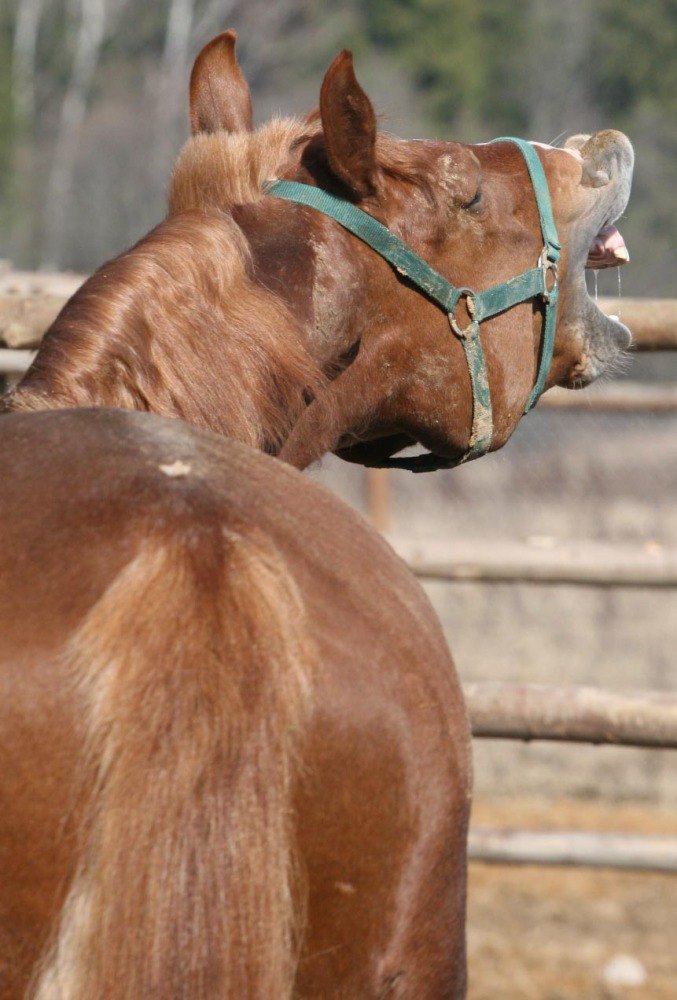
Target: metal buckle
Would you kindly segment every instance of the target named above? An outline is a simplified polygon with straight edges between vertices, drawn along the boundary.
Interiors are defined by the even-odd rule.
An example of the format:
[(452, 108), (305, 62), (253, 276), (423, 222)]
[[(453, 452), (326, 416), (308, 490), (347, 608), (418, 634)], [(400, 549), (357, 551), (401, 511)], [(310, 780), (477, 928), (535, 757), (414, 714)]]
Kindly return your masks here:
[[(541, 293), (543, 301), (548, 303), (552, 294), (554, 293), (558, 285), (558, 262), (548, 259), (548, 247), (544, 246), (539, 259), (539, 265), (543, 272), (544, 291)], [(554, 280), (551, 288), (547, 288), (547, 275), (548, 271), (552, 271)]]
[(465, 339), (467, 333), (470, 328), (475, 322), (475, 306), (474, 299), (476, 292), (472, 289), (468, 287), (462, 287), (458, 289), (459, 295), (456, 305), (463, 299), (465, 299), (465, 304), (469, 317), (469, 321), (466, 327), (460, 328), (453, 313), (448, 313), (449, 322), (452, 330), (460, 339)]

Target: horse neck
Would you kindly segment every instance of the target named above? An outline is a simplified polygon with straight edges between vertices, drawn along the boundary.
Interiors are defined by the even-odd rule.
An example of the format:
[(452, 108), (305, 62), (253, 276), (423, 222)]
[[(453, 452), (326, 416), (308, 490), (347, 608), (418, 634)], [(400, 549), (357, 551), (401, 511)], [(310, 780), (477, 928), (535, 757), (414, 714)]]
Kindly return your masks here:
[(292, 204), (271, 197), (254, 203), (233, 208), (233, 217), (247, 239), (257, 280), (264, 287), (273, 290), (293, 315), (307, 349), (325, 374), (331, 378), (348, 363), (363, 334), (373, 320), (368, 306), (372, 293), (374, 262), (381, 263), (369, 248), (359, 243), (333, 220), (314, 212), (309, 213)]
[(168, 219), (131, 250), (96, 272), (70, 301), (48, 332), (30, 371), (2, 406), (6, 410), (101, 406), (145, 410), (179, 418), (265, 450), (276, 452), (306, 404), (307, 396), (318, 391), (324, 379), (306, 343), (307, 334), (282, 300), (267, 288), (251, 280), (252, 254), (242, 231), (228, 216), (190, 212)]

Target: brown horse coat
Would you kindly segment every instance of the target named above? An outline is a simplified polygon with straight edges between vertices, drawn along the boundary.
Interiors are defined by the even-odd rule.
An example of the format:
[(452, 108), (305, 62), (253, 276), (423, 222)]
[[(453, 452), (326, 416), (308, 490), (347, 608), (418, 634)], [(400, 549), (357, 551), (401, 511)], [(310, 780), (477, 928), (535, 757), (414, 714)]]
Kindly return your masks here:
[(100, 409), (10, 415), (0, 420), (0, 583), (0, 757), (0, 872), (0, 998), (20, 1000), (31, 977), (38, 1000), (268, 998), (461, 998), (464, 994), (465, 840), (470, 791), (468, 727), (455, 674), (437, 618), (409, 570), (361, 519), (332, 496), (285, 465), (234, 442), (150, 415)]

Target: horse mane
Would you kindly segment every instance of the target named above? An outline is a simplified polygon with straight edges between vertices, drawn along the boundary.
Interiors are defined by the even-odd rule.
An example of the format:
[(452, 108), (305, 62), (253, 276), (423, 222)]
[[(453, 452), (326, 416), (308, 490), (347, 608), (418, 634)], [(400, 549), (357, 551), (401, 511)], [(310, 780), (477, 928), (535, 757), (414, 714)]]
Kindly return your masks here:
[[(279, 296), (255, 281), (251, 247), (230, 209), (261, 200), (264, 180), (295, 173), (301, 158), (322, 160), (325, 154), (321, 122), (314, 116), (304, 119), (276, 118), (253, 132), (198, 134), (188, 139), (178, 157), (170, 184), (168, 217), (130, 249), (99, 269), (72, 297), (45, 336), (38, 355), (21, 383), (0, 401), (0, 412), (79, 406), (105, 406), (149, 411), (179, 418), (275, 454), (307, 404), (326, 384), (326, 377), (306, 346), (301, 324)], [(380, 132), (378, 139), (378, 162), (385, 173), (414, 186), (430, 201), (435, 158), (430, 144), (406, 142)]]
[(171, 185), (169, 217), (131, 248), (98, 270), (72, 297), (45, 336), (38, 355), (21, 383), (0, 402), (0, 412), (78, 406), (104, 406), (143, 410), (176, 417), (274, 453), (308, 402), (326, 380), (304, 342), (302, 329), (282, 299), (253, 281), (250, 244), (227, 210), (232, 204), (260, 197), (260, 182), (289, 158), (291, 148), (309, 134), (309, 126), (294, 120), (277, 120), (250, 135), (197, 136), (189, 141), (180, 155)]

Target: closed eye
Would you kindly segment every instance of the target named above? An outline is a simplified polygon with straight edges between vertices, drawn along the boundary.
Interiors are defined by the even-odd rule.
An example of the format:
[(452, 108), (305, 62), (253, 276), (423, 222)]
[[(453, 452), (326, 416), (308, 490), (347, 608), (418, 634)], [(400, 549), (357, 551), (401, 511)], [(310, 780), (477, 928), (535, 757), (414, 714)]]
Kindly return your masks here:
[(474, 198), (463, 206), (466, 209), (475, 207), (480, 204), (482, 198), (482, 194), (479, 188)]

